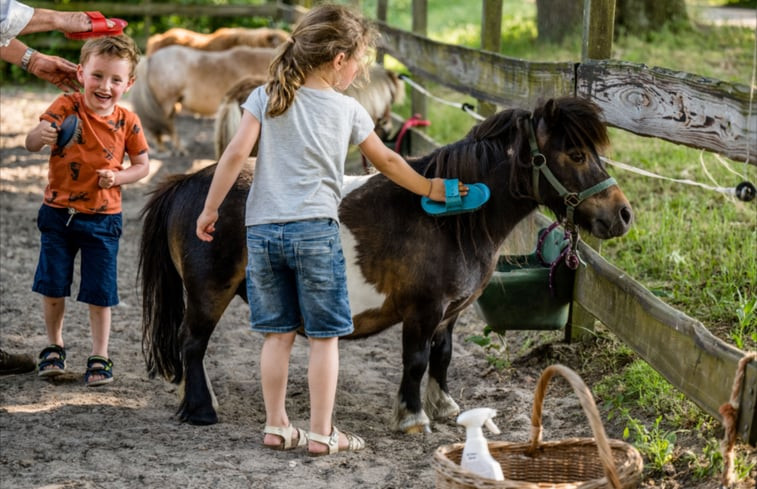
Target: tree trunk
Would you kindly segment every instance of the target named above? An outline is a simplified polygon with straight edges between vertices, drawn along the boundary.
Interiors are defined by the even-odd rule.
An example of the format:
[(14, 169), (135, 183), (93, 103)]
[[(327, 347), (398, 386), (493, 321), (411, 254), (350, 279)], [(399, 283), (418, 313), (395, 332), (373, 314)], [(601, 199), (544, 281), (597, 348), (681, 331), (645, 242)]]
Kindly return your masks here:
[(616, 0), (616, 16), (615, 25), (619, 33), (638, 35), (651, 31), (656, 31), (669, 24), (687, 20), (688, 16), (686, 9), (685, 0)]
[(536, 0), (537, 8), (537, 19), (538, 41), (545, 42), (560, 43), (565, 37), (581, 32), (583, 15), (583, 0)]

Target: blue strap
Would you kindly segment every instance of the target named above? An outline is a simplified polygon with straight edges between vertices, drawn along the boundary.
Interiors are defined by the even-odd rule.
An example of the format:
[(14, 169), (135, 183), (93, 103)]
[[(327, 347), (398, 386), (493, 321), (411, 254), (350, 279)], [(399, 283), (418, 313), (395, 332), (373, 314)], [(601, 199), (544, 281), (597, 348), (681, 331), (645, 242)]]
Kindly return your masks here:
[(462, 206), (462, 199), (459, 192), (459, 184), (458, 179), (445, 179), (445, 205), (447, 209), (460, 209)]

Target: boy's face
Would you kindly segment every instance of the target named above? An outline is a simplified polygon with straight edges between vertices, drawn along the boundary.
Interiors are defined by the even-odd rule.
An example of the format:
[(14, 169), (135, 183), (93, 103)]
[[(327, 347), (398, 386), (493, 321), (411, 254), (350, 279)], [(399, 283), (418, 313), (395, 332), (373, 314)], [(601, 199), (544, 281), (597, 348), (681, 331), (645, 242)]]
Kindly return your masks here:
[(77, 71), (77, 77), (84, 89), (83, 97), (86, 107), (101, 116), (110, 115), (122, 96), (130, 87), (135, 80), (129, 77), (130, 69), (130, 61), (114, 56), (93, 54), (86, 61), (84, 65), (79, 65)]

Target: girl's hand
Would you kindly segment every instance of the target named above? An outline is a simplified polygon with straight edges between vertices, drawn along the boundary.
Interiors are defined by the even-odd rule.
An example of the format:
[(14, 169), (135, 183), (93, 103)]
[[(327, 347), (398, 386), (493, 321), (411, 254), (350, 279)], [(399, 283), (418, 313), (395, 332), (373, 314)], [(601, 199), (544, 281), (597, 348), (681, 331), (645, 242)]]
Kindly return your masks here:
[[(446, 194), (445, 179), (439, 178), (430, 178), (431, 186), (429, 192), (427, 196), (430, 200), (441, 202), (446, 202)], [(458, 190), (461, 196), (466, 196), (468, 193), (468, 187), (460, 181), (458, 183)]]
[(215, 224), (218, 219), (218, 212), (206, 210), (204, 209), (197, 220), (196, 230), (196, 234), (199, 239), (203, 241), (209, 242), (213, 240), (212, 232), (215, 232)]
[(107, 189), (115, 186), (117, 172), (110, 170), (101, 169), (96, 171), (99, 177), (98, 183), (101, 188)]

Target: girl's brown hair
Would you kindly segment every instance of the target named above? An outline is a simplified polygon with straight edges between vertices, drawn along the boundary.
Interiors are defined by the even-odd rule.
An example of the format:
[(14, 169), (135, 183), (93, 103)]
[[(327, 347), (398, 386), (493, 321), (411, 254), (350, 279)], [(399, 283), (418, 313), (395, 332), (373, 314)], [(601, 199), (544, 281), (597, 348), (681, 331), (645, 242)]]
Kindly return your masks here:
[(306, 14), (296, 26), (289, 40), (280, 46), (276, 56), (269, 67), (270, 80), (266, 86), (266, 92), (269, 97), (267, 116), (273, 117), (283, 114), (291, 106), (297, 90), (304, 82), (307, 75), (316, 68), (333, 60), (342, 51), (349, 58), (363, 50), (371, 50), (375, 45), (377, 37), (377, 30), (372, 24), (361, 16), (343, 6), (327, 4), (315, 7)]

